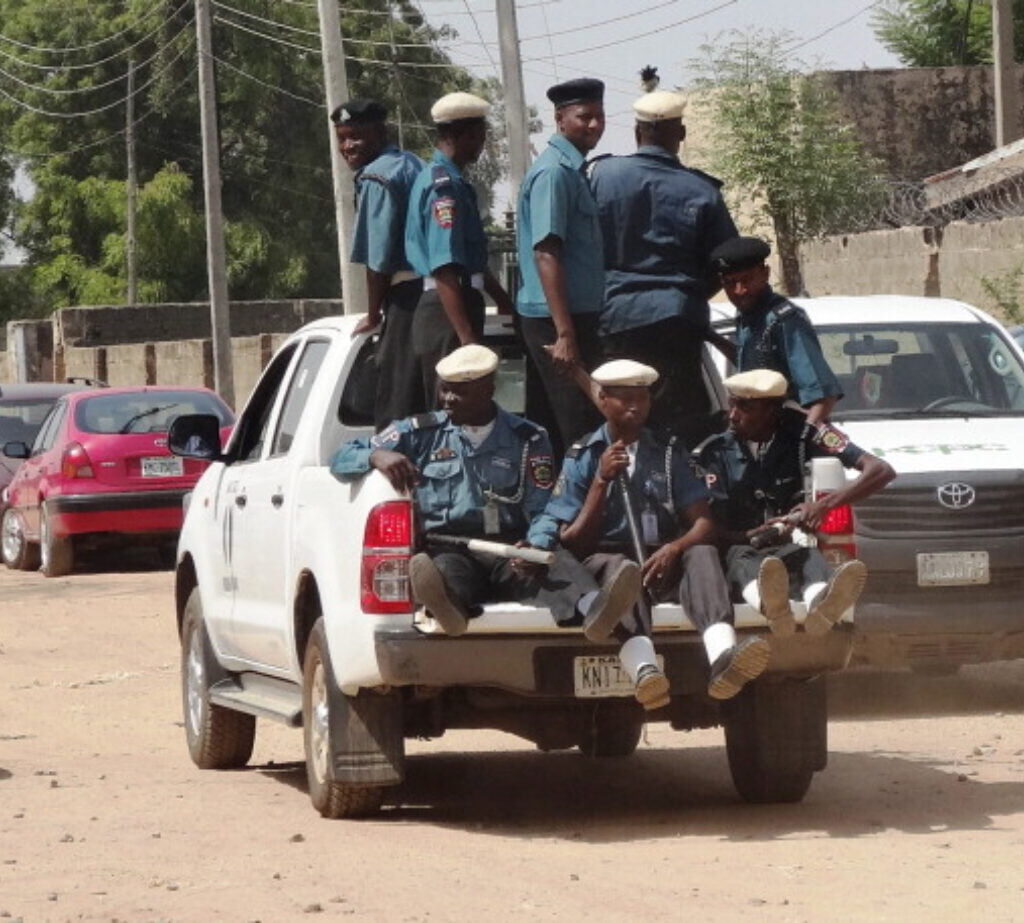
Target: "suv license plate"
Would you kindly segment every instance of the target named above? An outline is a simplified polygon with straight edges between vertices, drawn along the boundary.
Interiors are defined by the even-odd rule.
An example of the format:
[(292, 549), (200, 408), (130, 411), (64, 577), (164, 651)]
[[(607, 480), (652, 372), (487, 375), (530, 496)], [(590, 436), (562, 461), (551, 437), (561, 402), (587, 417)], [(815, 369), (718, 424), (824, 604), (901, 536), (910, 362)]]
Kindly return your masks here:
[(964, 552), (929, 553), (917, 553), (918, 586), (954, 586), (984, 584), (990, 583), (989, 560), (988, 551), (968, 551)]
[(141, 472), (143, 477), (181, 477), (183, 473), (183, 460), (177, 456), (169, 456), (167, 457), (142, 457), (141, 462)]
[[(576, 697), (610, 697), (631, 696), (634, 692), (634, 685), (623, 668), (618, 657), (614, 655), (608, 656), (578, 656), (574, 658), (574, 691)], [(657, 659), (659, 667), (663, 668), (664, 663), (662, 655), (658, 655)]]

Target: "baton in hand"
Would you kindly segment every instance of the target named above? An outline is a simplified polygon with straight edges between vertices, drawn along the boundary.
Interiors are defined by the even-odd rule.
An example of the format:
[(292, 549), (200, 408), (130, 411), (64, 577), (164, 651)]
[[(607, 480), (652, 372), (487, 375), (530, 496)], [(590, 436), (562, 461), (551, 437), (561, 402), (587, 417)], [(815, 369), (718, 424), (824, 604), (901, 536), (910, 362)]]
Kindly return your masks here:
[(473, 538), (459, 536), (428, 533), (425, 537), (428, 542), (439, 544), (453, 545), (463, 547), (470, 551), (502, 558), (523, 560), (529, 563), (551, 566), (555, 557), (553, 552), (535, 548), (525, 547)]
[[(620, 488), (629, 531), (634, 552), (638, 564), (642, 567), (646, 559), (646, 553), (628, 484), (627, 475), (623, 472), (618, 475), (616, 482)], [(652, 608), (653, 601), (650, 590), (647, 586), (643, 584), (637, 606), (637, 612), (648, 635), (652, 629)]]

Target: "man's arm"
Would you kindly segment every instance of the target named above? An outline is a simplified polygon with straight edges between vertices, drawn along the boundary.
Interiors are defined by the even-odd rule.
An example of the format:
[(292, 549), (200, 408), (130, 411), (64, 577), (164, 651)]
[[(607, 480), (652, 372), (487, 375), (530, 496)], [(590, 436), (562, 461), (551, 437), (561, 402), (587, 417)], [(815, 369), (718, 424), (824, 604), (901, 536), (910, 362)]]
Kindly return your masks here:
[(807, 423), (815, 426), (828, 420), (832, 410), (840, 398), (837, 396), (829, 396), (810, 404), (807, 408)]
[(432, 270), (438, 294), (447, 318), (463, 346), (476, 342), (476, 335), (469, 320), (464, 297), (459, 267), (453, 263)]
[(391, 278), (390, 274), (383, 274), (367, 268), (366, 272), (367, 288), (367, 314), (356, 326), (352, 333), (353, 337), (366, 332), (370, 332), (380, 325), (383, 318), (383, 306), (390, 288)]
[(484, 276), (484, 290), (494, 301), (499, 315), (512, 316), (515, 312), (514, 303), (502, 284), (488, 267)]
[(839, 490), (829, 494), (816, 501), (808, 501), (795, 508), (794, 513), (799, 513), (799, 524), (811, 530), (816, 530), (830, 510), (840, 506), (854, 504), (883, 488), (895, 478), (896, 473), (890, 464), (868, 452), (863, 452), (853, 466), (861, 475)]
[(582, 506), (575, 519), (562, 527), (560, 536), (562, 544), (580, 559), (597, 551), (602, 535), (603, 518), (609, 487), (628, 467), (629, 459), (625, 444), (621, 441), (617, 441), (605, 449), (599, 462), (598, 468), (587, 489)]
[(574, 323), (572, 319), (566, 285), (566, 277), (562, 260), (562, 239), (550, 235), (533, 247), (533, 253), (541, 283), (556, 332), (556, 340), (554, 344), (545, 348), (558, 369), (569, 372), (574, 364), (580, 362), (580, 356)]
[(679, 562), (685, 552), (693, 546), (712, 543), (715, 533), (715, 529), (708, 500), (702, 499), (691, 504), (682, 511), (680, 518), (685, 530), (683, 534), (676, 539), (667, 543), (648, 556), (642, 568), (643, 581), (646, 587), (658, 588), (673, 581), (676, 576)]

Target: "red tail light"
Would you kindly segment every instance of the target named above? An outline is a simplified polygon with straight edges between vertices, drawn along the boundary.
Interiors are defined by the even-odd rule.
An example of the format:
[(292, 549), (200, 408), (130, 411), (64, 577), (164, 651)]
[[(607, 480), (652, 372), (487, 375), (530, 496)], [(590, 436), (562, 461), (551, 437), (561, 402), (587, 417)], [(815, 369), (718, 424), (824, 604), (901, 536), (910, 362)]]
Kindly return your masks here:
[(77, 442), (71, 442), (65, 448), (62, 456), (61, 467), (61, 473), (64, 478), (91, 478), (95, 476), (90, 459), (82, 445)]
[[(856, 558), (857, 552), (854, 536), (853, 512), (851, 505), (842, 505), (829, 510), (826, 514), (818, 530), (819, 542), (818, 547), (828, 564), (835, 566)], [(832, 491), (815, 492), (815, 499), (819, 499)]]
[(413, 519), (411, 501), (401, 500), (381, 503), (371, 510), (365, 526), (361, 572), (361, 607), (365, 614), (404, 614), (412, 611), (408, 572), (408, 565), (412, 550)]
[(852, 507), (845, 505), (833, 508), (827, 512), (819, 528), (818, 532), (830, 535), (843, 535), (853, 533), (853, 520)]

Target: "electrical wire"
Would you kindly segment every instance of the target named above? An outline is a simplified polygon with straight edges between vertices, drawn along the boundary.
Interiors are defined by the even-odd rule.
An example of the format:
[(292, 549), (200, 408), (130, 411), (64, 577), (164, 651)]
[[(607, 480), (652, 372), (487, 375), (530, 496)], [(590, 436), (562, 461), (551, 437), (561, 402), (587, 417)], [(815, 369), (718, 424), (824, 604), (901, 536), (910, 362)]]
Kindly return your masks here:
[[(655, 10), (679, 4), (679, 0), (663, 0), (663, 2), (644, 6), (640, 9), (604, 20), (579, 24), (569, 28), (532, 36), (523, 37), (521, 41), (525, 42), (567, 34), (580, 32), (604, 26), (639, 16), (645, 16)], [(546, 19), (546, 11), (544, 13)]]
[(480, 45), (483, 47), (492, 68), (496, 76), (499, 74), (499, 69), (492, 55), (489, 47), (483, 36), (479, 23), (467, 0), (462, 0), (463, 5), (470, 16), (472, 24), (479, 39)]
[(306, 29), (256, 15), (214, 0), (213, 7), (268, 25), (299, 33), (316, 38), (318, 41), (320, 38), (320, 32)]
[(316, 100), (292, 92), (267, 82), (218, 57), (213, 56), (213, 60), (218, 64), (242, 77), (262, 86), (267, 89), (317, 108), (321, 108), (325, 104), (323, 100)]
[(32, 52), (62, 54), (75, 53), (96, 48), (122, 37), (133, 31), (139, 23), (143, 22), (162, 7), (162, 3), (158, 2), (150, 10), (141, 16), (130, 25), (125, 27), (117, 32), (94, 41), (77, 46), (49, 47), (38, 46), (16, 40), (0, 33), (0, 42), (4, 42)]
[(858, 18), (873, 8), (879, 6), (883, 0), (875, 0), (866, 6), (849, 16), (820, 32), (791, 46), (784, 48), (782, 52), (783, 56), (788, 56), (798, 49), (817, 41), (827, 35)]
[(219, 23), (274, 43), (310, 53), (320, 55), (321, 53), (320, 49), (307, 46), (276, 37), (233, 21), (220, 15), (214, 14), (213, 18), (214, 22)]

